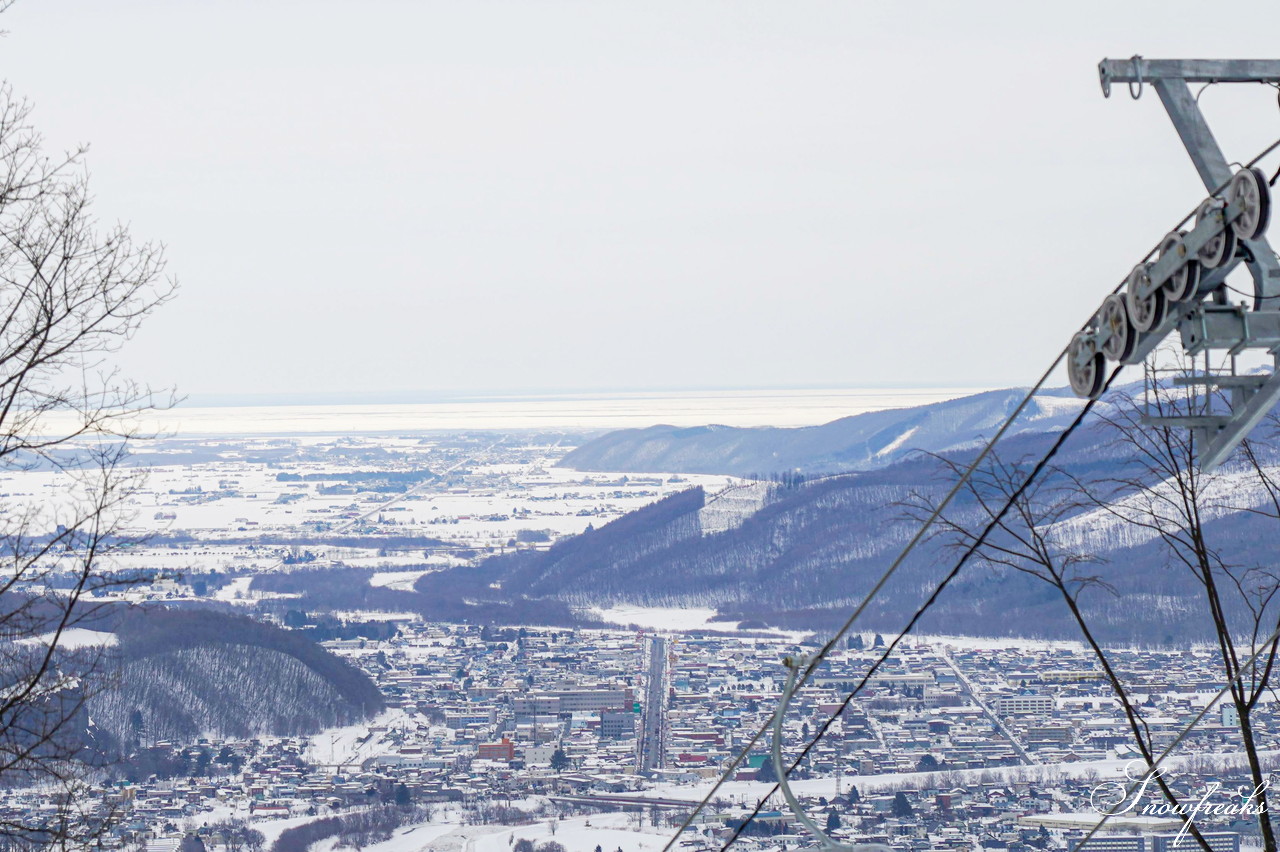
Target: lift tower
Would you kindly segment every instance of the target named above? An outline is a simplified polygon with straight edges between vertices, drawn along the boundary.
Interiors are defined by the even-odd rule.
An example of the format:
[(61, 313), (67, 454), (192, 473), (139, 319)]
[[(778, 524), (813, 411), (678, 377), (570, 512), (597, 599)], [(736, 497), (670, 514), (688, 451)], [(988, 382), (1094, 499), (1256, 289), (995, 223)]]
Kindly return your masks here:
[[(1171, 416), (1147, 416), (1146, 422), (1195, 430), (1200, 467), (1207, 471), (1215, 469), (1280, 400), (1280, 261), (1264, 236), (1270, 217), (1270, 184), (1258, 168), (1242, 167), (1233, 173), (1192, 94), (1189, 84), (1264, 83), (1280, 86), (1280, 60), (1150, 60), (1137, 56), (1127, 59), (1104, 59), (1098, 66), (1104, 96), (1110, 96), (1113, 85), (1125, 85), (1136, 100), (1148, 85), (1156, 91), (1210, 195), (1198, 206), (1191, 229), (1181, 231), (1182, 223), (1163, 238), (1154, 259), (1150, 255), (1131, 270), (1121, 291), (1106, 298), (1088, 326), (1073, 338), (1067, 357), (1068, 374), (1077, 395), (1095, 398), (1102, 390), (1106, 363), (1140, 364), (1175, 327), (1192, 364), (1201, 353), (1222, 352), (1232, 356), (1251, 348), (1272, 354), (1274, 369), (1269, 375), (1241, 375), (1205, 367), (1173, 380), (1201, 401)], [(1231, 305), (1226, 297), (1225, 279), (1241, 262), (1246, 265), (1254, 281), (1252, 305)]]

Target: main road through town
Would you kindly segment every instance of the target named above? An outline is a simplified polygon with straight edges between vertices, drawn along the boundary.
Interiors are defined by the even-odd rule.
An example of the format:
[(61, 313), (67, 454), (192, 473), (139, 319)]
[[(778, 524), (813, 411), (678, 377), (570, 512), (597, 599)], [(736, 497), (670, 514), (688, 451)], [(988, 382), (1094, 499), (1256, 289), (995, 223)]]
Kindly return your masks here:
[(983, 699), (979, 691), (972, 682), (944, 649), (937, 649), (938, 656), (950, 667), (956, 676), (962, 689), (979, 708), (992, 724), (1008, 741), (1018, 755), (1026, 765), (1034, 765), (1040, 762), (1030, 754), (1014, 733)]
[(662, 768), (665, 763), (666, 717), (667, 701), (666, 673), (667, 661), (667, 638), (655, 636), (649, 639), (649, 666), (645, 702), (643, 706), (642, 732), (641, 736), (639, 769), (642, 774), (646, 774), (657, 768)]

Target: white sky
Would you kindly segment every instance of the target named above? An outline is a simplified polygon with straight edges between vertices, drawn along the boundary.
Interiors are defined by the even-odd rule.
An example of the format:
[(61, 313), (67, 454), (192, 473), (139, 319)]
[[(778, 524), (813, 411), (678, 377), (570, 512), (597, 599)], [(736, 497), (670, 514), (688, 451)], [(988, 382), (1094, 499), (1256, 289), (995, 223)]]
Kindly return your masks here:
[[(322, 2), (22, 0), (3, 17), (3, 76), (37, 104), (36, 119), (54, 148), (86, 141), (101, 216), (130, 222), (136, 236), (163, 239), (183, 291), (136, 339), (124, 359), (132, 375), (191, 393), (913, 385), (1029, 384), (1107, 291), (1204, 193), (1153, 92), (1134, 104), (1122, 90), (1103, 100), (1094, 67), (1103, 56), (1277, 57), (1277, 3), (802, 2)], [(1217, 86), (1200, 100), (1230, 159), (1246, 159), (1280, 135), (1280, 114), (1273, 89)]]

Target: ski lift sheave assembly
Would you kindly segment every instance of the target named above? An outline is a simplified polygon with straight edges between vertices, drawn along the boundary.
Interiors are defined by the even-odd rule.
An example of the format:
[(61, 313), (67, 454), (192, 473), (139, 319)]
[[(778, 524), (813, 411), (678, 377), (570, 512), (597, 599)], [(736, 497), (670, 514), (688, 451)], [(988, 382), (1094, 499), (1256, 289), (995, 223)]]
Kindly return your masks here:
[[(1263, 83), (1280, 87), (1280, 60), (1147, 60), (1137, 56), (1130, 59), (1105, 59), (1098, 66), (1104, 96), (1110, 96), (1112, 84), (1124, 83), (1136, 101), (1148, 85), (1156, 91), (1209, 193), (1192, 216), (1168, 233), (1154, 252), (1133, 268), (1120, 288), (1105, 299), (1089, 323), (1070, 342), (1066, 358), (1071, 389), (1082, 398), (1097, 398), (1104, 388), (1108, 364), (1125, 365), (1142, 363), (1175, 328), (1179, 331), (1183, 349), (1190, 357), (1218, 349), (1234, 356), (1249, 348), (1271, 352), (1277, 366), (1270, 375), (1229, 375), (1208, 371), (1174, 380), (1178, 384), (1230, 391), (1225, 408), (1178, 416), (1145, 417), (1144, 423), (1190, 428), (1196, 432), (1199, 464), (1204, 471), (1214, 470), (1280, 400), (1280, 262), (1265, 237), (1271, 214), (1271, 189), (1263, 172), (1249, 163), (1232, 172), (1190, 91), (1190, 83)], [(1227, 304), (1225, 279), (1242, 262), (1255, 280), (1252, 306)]]
[(1212, 275), (1233, 261), (1240, 242), (1258, 239), (1268, 224), (1270, 199), (1265, 176), (1256, 168), (1238, 170), (1223, 196), (1206, 199), (1197, 210), (1197, 225), (1190, 231), (1172, 230), (1161, 242), (1157, 261), (1139, 263), (1128, 275), (1121, 290), (1106, 297), (1088, 327), (1074, 336), (1069, 352), (1068, 371), (1073, 392), (1084, 398), (1097, 398), (1103, 387), (1106, 363), (1139, 364), (1173, 327), (1198, 312), (1196, 302), (1219, 288), (1224, 277)]

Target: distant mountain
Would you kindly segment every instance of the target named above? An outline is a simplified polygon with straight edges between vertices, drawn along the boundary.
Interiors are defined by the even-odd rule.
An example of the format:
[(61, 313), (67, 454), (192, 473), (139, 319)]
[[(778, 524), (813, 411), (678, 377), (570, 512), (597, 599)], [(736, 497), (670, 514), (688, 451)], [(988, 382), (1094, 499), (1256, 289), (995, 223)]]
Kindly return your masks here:
[[(761, 621), (772, 626), (817, 630), (836, 626), (861, 601), (918, 526), (904, 515), (903, 502), (918, 494), (937, 499), (951, 483), (934, 458), (909, 458), (878, 469), (774, 487), (764, 505), (730, 524), (703, 525), (711, 503), (699, 488), (680, 493), (542, 551), (493, 556), (479, 565), (422, 576), (416, 587), (421, 594), (441, 600), (570, 604), (584, 612), (623, 603), (653, 606), (709, 606), (718, 609), (730, 629), (739, 621)], [(1116, 522), (1105, 509), (1081, 507), (1063, 523), (1074, 544), (1101, 560), (1087, 569), (1110, 586), (1095, 585), (1081, 599), (1100, 636), (1112, 642), (1165, 644), (1207, 639), (1207, 624), (1197, 586), (1187, 569), (1170, 565), (1161, 545), (1146, 534)], [(1077, 638), (1056, 591), (1041, 581), (1007, 567), (973, 564), (962, 572), (922, 624), (920, 630), (977, 635)], [(895, 630), (903, 625), (953, 563), (957, 554), (930, 539), (906, 562), (865, 613), (862, 629)], [(1079, 429), (1055, 460), (1073, 475), (1083, 478), (1123, 474), (1132, 461), (1097, 424)], [(1280, 529), (1275, 520), (1245, 510), (1218, 516), (1209, 525), (1216, 540), (1252, 543), (1239, 558), (1269, 566)], [(1039, 458), (1057, 435), (1025, 433), (1001, 445), (1004, 459)], [(953, 505), (950, 516), (975, 528), (982, 519), (971, 499), (961, 498)], [(1245, 502), (1260, 497), (1241, 491), (1235, 497)], [(1269, 460), (1280, 475), (1280, 456)]]
[[(816, 474), (876, 469), (895, 463), (917, 449), (938, 452), (967, 448), (992, 435), (1022, 400), (1026, 389), (1008, 389), (985, 392), (939, 403), (853, 415), (819, 426), (795, 428), (709, 426), (682, 428), (665, 425), (609, 432), (566, 454), (558, 466), (585, 471), (691, 473), (719, 473), (746, 476), (793, 472)], [(1064, 388), (1042, 391), (1024, 411), (1012, 433), (1017, 434), (1055, 432), (1065, 427), (1084, 404)]]
[(87, 711), (100, 742), (122, 753), (163, 740), (185, 742), (204, 736), (251, 737), (261, 735), (299, 735), (364, 719), (385, 706), (379, 690), (364, 673), (299, 634), (241, 616), (205, 609), (148, 609), (123, 613), (114, 629), (119, 645), (107, 659), (119, 665), (116, 685), (90, 698)]

